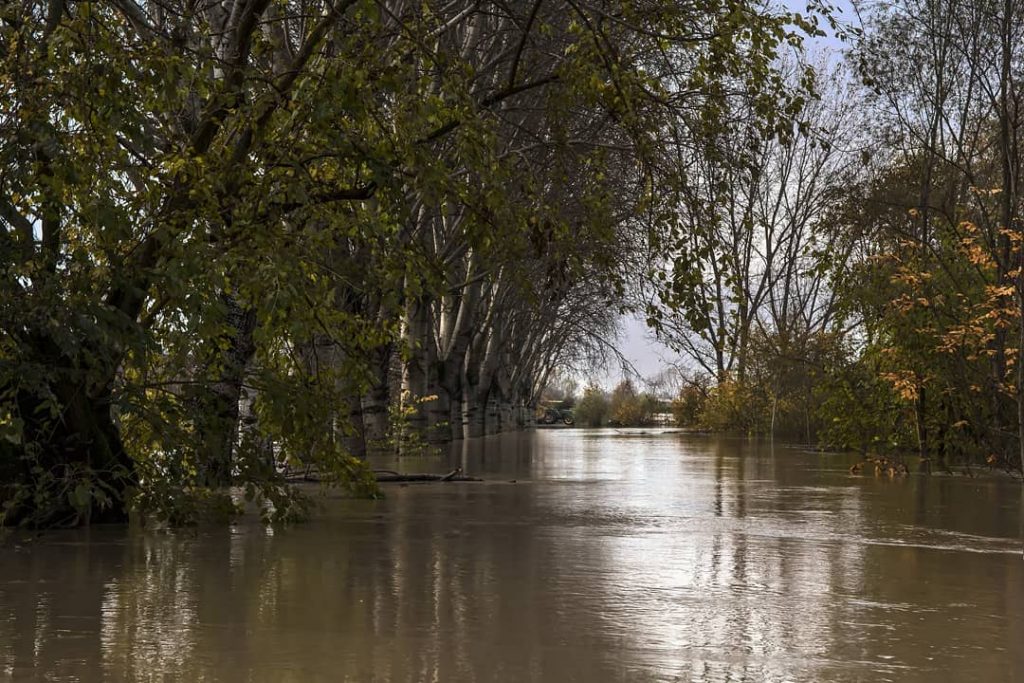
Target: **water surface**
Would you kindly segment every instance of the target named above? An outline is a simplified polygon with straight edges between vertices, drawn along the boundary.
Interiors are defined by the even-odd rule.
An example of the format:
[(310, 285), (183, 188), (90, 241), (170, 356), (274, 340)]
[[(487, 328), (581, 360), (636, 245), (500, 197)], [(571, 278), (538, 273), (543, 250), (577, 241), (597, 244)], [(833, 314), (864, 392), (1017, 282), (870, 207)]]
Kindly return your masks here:
[(104, 528), (49, 534), (29, 544), (0, 546), (0, 679), (83, 681), (1024, 681), (1024, 567), (1021, 539), (1021, 483), (998, 477), (879, 478), (849, 475), (850, 458), (740, 439), (566, 429), (507, 435), (458, 444), (446, 457), (380, 462), (378, 466), (413, 471), (446, 471), (457, 464), (486, 482), (390, 486), (385, 501), (327, 500), (312, 522), (284, 530), (268, 529), (250, 520), (227, 527), (157, 533)]

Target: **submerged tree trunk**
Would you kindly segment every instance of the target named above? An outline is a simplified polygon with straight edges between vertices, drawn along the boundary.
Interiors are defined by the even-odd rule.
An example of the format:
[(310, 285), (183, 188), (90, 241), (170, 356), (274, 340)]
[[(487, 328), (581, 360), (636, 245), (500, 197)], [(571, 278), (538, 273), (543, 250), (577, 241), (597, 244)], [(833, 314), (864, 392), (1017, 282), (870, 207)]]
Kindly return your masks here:
[[(58, 346), (46, 337), (40, 336), (35, 344), (50, 365), (59, 368), (57, 377), (46, 385), (46, 392), (19, 389), (16, 395), (16, 405), (24, 420), (22, 443), (14, 445), (6, 442), (0, 448), (1, 500), (9, 505), (5, 515), (0, 515), (0, 523), (8, 525), (61, 526), (88, 523), (125, 521), (127, 517), (125, 492), (138, 484), (136, 466), (125, 450), (113, 412), (115, 375), (111, 364), (96, 365), (89, 359), (105, 357), (96, 351), (83, 351), (75, 363), (57, 351)], [(32, 445), (32, 454), (23, 450), (26, 443)], [(50, 412), (55, 409), (60, 412), (55, 416)]]
[(487, 400), (480, 387), (468, 382), (463, 382), (462, 416), (463, 438), (467, 439), (479, 437), (485, 435), (485, 406), (483, 402)]
[(923, 383), (919, 383), (918, 395), (915, 405), (915, 414), (916, 432), (918, 440), (919, 456), (923, 464), (929, 461), (929, 452), (928, 433), (926, 421), (926, 389)]
[(439, 444), (449, 443), (453, 440), (462, 439), (462, 405), (464, 400), (460, 368), (464, 355), (464, 351), (460, 351), (453, 356), (444, 361), (437, 360), (434, 364), (435, 371), (431, 378), (430, 394), (439, 397), (427, 405), (428, 423), (428, 442)]
[(210, 384), (196, 395), (194, 401), (196, 413), (196, 447), (200, 457), (200, 484), (209, 487), (229, 486), (232, 479), (235, 453), (239, 430), (240, 402), (244, 380), (255, 351), (253, 336), (256, 326), (256, 315), (253, 309), (243, 307), (234, 296), (226, 295), (222, 299), (226, 309), (225, 317), (227, 348), (219, 359), (220, 367)]
[(335, 434), (345, 452), (357, 458), (366, 458), (368, 448), (365, 433), (365, 423), (361, 396), (353, 391), (347, 399), (347, 424), (339, 425), (336, 417), (335, 422)]
[(429, 388), (430, 392), (429, 399), (420, 408), (426, 413), (425, 439), (429, 444), (449, 443), (451, 431), (448, 424), (451, 414), (451, 403), (449, 390), (438, 383), (432, 383)]
[(457, 390), (452, 393), (449, 405), (449, 441), (461, 440), (463, 437), (463, 396), (461, 384), (457, 387)]
[(102, 490), (106, 493), (108, 488), (123, 495), (126, 488), (138, 484), (133, 462), (126, 452), (118, 429), (111, 414), (112, 394), (108, 386), (97, 395), (89, 397), (76, 389), (73, 395), (68, 395), (68, 387), (63, 387), (61, 392), (66, 402), (64, 418), (69, 436), (67, 443), (71, 448), (69, 460), (87, 465), (94, 483), (94, 494), (85, 510), (75, 510), (78, 515), (77, 522), (86, 523), (119, 522), (127, 519), (126, 501), (113, 499), (106, 505), (95, 496)]
[(491, 435), (500, 433), (502, 429), (501, 418), (501, 398), (498, 391), (491, 390), (488, 396), (485, 405), (485, 420), (484, 431), (485, 435)]
[(429, 374), (432, 361), (432, 346), (429, 336), (429, 304), (425, 299), (410, 301), (407, 305), (405, 331), (408, 345), (407, 354), (403, 368), (401, 401), (403, 409), (408, 413), (406, 419), (408, 423), (402, 427), (416, 434), (425, 434), (428, 423), (424, 400), (429, 394)]
[(392, 400), (389, 375), (393, 348), (389, 343), (375, 351), (372, 366), (373, 375), (369, 389), (362, 397), (362, 413), (364, 442), (368, 453), (382, 452), (388, 449), (387, 441), (389, 426), (389, 408)]

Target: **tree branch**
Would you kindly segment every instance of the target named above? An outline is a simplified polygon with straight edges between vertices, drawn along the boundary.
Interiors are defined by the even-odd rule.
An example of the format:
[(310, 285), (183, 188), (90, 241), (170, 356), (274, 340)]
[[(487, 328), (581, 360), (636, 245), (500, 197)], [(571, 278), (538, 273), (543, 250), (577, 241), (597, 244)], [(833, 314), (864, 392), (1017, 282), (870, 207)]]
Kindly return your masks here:
[[(556, 74), (549, 75), (533, 81), (529, 81), (516, 86), (509, 87), (495, 93), (483, 99), (478, 105), (478, 109), (486, 109), (515, 95), (558, 82), (561, 78)], [(461, 119), (454, 119), (436, 129), (426, 136), (417, 140), (417, 145), (435, 141), (459, 127), (462, 123)]]
[(510, 69), (507, 88), (514, 88), (520, 60), (533, 23), (537, 15), (543, 0), (536, 0), (529, 15), (526, 26), (523, 29), (521, 38), (516, 49)]

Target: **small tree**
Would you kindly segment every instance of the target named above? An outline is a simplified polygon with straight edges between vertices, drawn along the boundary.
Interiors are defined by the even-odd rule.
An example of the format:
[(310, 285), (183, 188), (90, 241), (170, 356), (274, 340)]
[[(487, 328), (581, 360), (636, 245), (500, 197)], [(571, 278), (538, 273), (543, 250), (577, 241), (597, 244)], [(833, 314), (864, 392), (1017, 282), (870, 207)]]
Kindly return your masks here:
[(613, 424), (622, 426), (636, 424), (639, 417), (639, 404), (637, 392), (631, 381), (627, 379), (620, 382), (611, 393), (609, 404), (609, 421)]
[(608, 398), (603, 390), (595, 384), (591, 383), (584, 391), (583, 395), (577, 403), (574, 413), (575, 420), (578, 425), (589, 427), (600, 427), (605, 423), (609, 410)]
[(708, 397), (710, 381), (706, 374), (697, 374), (685, 380), (677, 396), (672, 402), (671, 409), (675, 423), (679, 426), (695, 427), (699, 425), (701, 415), (704, 409), (704, 405)]

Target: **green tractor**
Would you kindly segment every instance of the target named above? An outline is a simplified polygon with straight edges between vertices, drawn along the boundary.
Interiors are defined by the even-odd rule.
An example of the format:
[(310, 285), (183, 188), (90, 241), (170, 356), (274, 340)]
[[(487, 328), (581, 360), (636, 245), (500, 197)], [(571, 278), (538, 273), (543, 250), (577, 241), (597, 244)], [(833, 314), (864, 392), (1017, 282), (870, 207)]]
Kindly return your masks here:
[(547, 425), (551, 425), (561, 423), (568, 426), (572, 426), (575, 422), (573, 414), (571, 409), (549, 406), (544, 408), (543, 414), (540, 418), (540, 422)]

